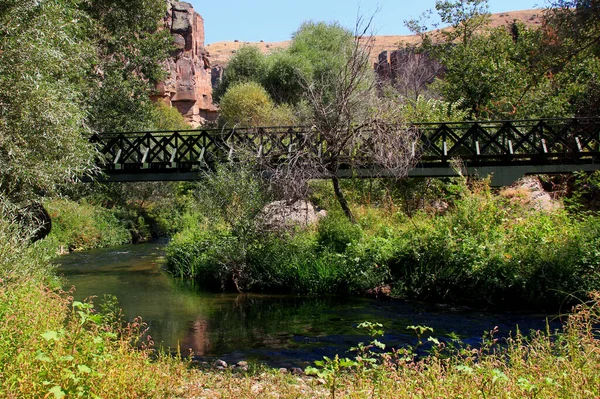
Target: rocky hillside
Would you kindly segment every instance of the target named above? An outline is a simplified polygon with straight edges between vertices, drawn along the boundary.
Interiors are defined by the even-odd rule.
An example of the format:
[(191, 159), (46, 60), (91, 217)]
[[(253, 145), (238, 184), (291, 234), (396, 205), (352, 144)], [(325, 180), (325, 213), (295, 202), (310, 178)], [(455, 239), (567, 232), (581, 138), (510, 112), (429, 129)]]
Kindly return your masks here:
[[(277, 42), (257, 42), (235, 41), (233, 42), (219, 42), (208, 44), (206, 47), (210, 55), (211, 64), (222, 68), (226, 66), (228, 61), (231, 57), (241, 46), (248, 45), (252, 45), (257, 47), (264, 53), (268, 53), (276, 49), (288, 47), (289, 41)], [(540, 25), (543, 12), (540, 8), (535, 10), (530, 10), (514, 11), (495, 14), (491, 15), (491, 27), (507, 25), (515, 21), (521, 21), (529, 25)], [(418, 44), (420, 40), (419, 36), (413, 35), (397, 36), (375, 36), (375, 45), (371, 53), (373, 63), (377, 62), (378, 55), (382, 52), (394, 50), (407, 44)]]
[[(204, 21), (202, 17), (189, 3), (168, 0), (168, 11), (165, 17), (165, 27), (170, 30), (177, 48), (166, 66), (168, 77), (164, 82), (158, 85), (155, 99), (163, 101), (176, 108), (192, 126), (198, 126), (207, 121), (217, 119), (219, 109), (212, 103), (212, 87), (218, 83), (229, 60), (241, 46), (248, 45), (256, 46), (264, 53), (287, 47), (290, 42), (248, 42), (240, 41), (211, 43), (205, 46)], [(376, 36), (371, 56), (374, 65), (384, 65), (381, 73), (386, 76), (391, 74), (395, 64), (400, 66), (402, 54), (395, 54), (393, 51), (407, 44), (417, 44), (420, 40), (418, 36)], [(542, 10), (526, 10), (492, 14), (491, 26), (507, 25), (516, 20), (535, 25), (541, 23)]]

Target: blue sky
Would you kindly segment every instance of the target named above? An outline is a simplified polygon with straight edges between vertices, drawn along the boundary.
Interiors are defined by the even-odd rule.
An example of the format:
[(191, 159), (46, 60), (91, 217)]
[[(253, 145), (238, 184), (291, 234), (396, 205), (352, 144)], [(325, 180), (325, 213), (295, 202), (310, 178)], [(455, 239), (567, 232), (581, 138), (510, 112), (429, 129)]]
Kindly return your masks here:
[[(222, 41), (258, 41), (263, 40), (269, 42), (288, 40), (301, 23), (308, 20), (321, 21), (337, 21), (349, 28), (353, 27), (359, 8), (362, 15), (371, 15), (379, 7), (380, 11), (375, 15), (374, 24), (376, 35), (400, 35), (409, 33), (404, 24), (405, 20), (417, 17), (425, 11), (434, 7), (436, 0), (278, 0), (213, 0), (209, 1), (197, 0), (188, 0), (205, 19), (206, 44)], [(494, 13), (498, 12), (538, 8), (544, 5), (543, 0), (489, 0), (490, 11)]]

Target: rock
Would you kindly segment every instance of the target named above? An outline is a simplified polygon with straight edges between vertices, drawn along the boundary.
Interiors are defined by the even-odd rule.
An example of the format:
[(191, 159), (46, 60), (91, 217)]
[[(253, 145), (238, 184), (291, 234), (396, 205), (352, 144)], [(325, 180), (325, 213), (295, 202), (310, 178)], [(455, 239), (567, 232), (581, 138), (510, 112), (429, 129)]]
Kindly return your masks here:
[(509, 187), (500, 191), (500, 195), (509, 199), (510, 202), (519, 204), (531, 209), (547, 211), (552, 211), (561, 208), (562, 206), (560, 202), (553, 199), (549, 193), (545, 191), (539, 179), (535, 176), (525, 176)]
[(244, 371), (248, 371), (249, 367), (248, 363), (245, 361), (240, 361), (236, 363), (236, 367), (234, 367), (238, 370)]
[(174, 44), (177, 49), (181, 51), (185, 49), (186, 43), (185, 38), (180, 34), (172, 34), (173, 38)]
[(217, 369), (224, 370), (222, 369), (227, 369), (228, 365), (225, 361), (218, 359), (213, 364), (213, 366)]
[(288, 372), (289, 371), (285, 368), (279, 368), (278, 372), (279, 371), (282, 374), (287, 374)]
[(176, 2), (168, 0), (168, 11), (164, 21), (165, 26), (173, 35), (176, 50), (170, 59), (164, 65), (168, 77), (156, 86), (156, 93), (152, 99), (162, 101), (176, 108), (193, 127), (200, 125), (207, 121), (216, 120), (219, 111), (212, 101), (212, 69), (210, 65), (208, 52), (204, 46), (204, 21), (200, 14), (196, 13), (191, 5), (185, 2)]
[(378, 299), (387, 299), (391, 297), (391, 287), (388, 283), (387, 285), (383, 285), (375, 287), (374, 289), (370, 289), (366, 291), (367, 296), (372, 296)]
[(290, 371), (293, 375), (297, 375), (301, 376), (305, 375), (305, 373), (302, 369), (297, 367), (294, 367), (290, 369)]
[(193, 23), (187, 11), (178, 11), (174, 10), (172, 16), (173, 20), (171, 29), (172, 33), (178, 33), (182, 35), (186, 35), (191, 33), (193, 28)]
[(313, 224), (326, 215), (326, 211), (322, 210), (316, 210), (314, 206), (309, 202), (303, 200), (299, 200), (292, 203), (285, 201), (274, 201), (265, 206), (258, 217), (259, 223), (266, 228), (270, 230), (279, 230), (291, 227), (298, 226), (305, 227)]
[(211, 68), (211, 81), (212, 87), (216, 87), (217, 85), (221, 83), (223, 77), (224, 69), (221, 65), (216, 65)]

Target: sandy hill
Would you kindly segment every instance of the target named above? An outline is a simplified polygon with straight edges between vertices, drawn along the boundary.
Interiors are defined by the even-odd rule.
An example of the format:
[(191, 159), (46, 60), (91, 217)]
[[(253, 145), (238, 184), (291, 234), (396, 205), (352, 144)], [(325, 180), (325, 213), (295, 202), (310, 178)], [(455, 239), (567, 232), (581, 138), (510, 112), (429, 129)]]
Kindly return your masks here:
[[(277, 42), (251, 42), (235, 41), (233, 42), (219, 42), (208, 44), (206, 47), (210, 54), (211, 64), (225, 66), (233, 54), (241, 47), (245, 45), (252, 45), (257, 47), (265, 54), (277, 49), (285, 48), (289, 45), (289, 41)], [(529, 25), (540, 25), (543, 12), (540, 8), (535, 10), (523, 10), (492, 14), (491, 19), (491, 27), (507, 25), (516, 20), (521, 21)], [(376, 36), (373, 50), (371, 53), (372, 61), (375, 62), (378, 55), (383, 51), (396, 49), (400, 46), (408, 44), (415, 44), (419, 42), (419, 37), (415, 35), (398, 35), (396, 36)]]

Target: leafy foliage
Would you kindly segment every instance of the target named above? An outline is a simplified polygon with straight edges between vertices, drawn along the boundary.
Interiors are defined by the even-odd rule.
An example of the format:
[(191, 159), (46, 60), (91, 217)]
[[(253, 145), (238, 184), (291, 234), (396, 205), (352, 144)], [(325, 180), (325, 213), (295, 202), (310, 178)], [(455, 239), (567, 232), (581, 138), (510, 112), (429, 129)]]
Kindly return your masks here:
[[(8, 4), (0, 9), (0, 189), (11, 201), (22, 201), (36, 194), (55, 192), (59, 185), (72, 180), (91, 169), (92, 153), (84, 137), (89, 133), (85, 123), (86, 113), (82, 83), (95, 57), (92, 46), (85, 38), (86, 33), (85, 24), (89, 19), (68, 1), (31, 1), (27, 0)], [(72, 20), (81, 20), (83, 24), (72, 24)]]
[(270, 124), (271, 115), (274, 105), (265, 89), (259, 84), (255, 82), (234, 83), (225, 93), (221, 99), (220, 106), (220, 115), (226, 125), (235, 126), (264, 126)]
[(425, 32), (428, 27), (423, 20), (408, 21), (407, 25), (424, 38), (421, 50), (438, 60), (445, 68), (444, 72), (430, 89), (439, 92), (445, 101), (458, 104), (469, 113), (470, 119), (514, 119), (581, 116), (595, 116), (598, 102), (598, 55), (593, 44), (597, 29), (593, 25), (595, 12), (583, 2), (560, 1), (553, 4), (545, 15), (543, 27), (528, 27), (516, 21), (509, 27), (490, 28), (486, 0), (461, 1), (446, 1), (438, 0), (435, 9), (442, 21), (452, 27), (437, 34)]
[(213, 97), (214, 101), (220, 103), (222, 97), (232, 85), (250, 82), (261, 83), (266, 72), (266, 61), (264, 56), (257, 47), (251, 46), (242, 46), (230, 60), (223, 74), (223, 78), (221, 82), (213, 91)]
[(0, 189), (11, 201), (20, 202), (42, 195), (54, 194), (65, 184), (93, 171), (93, 152), (86, 139), (93, 131), (139, 130), (151, 126), (154, 108), (148, 96), (155, 82), (163, 76), (161, 62), (167, 57), (171, 39), (168, 32), (158, 30), (166, 9), (163, 0), (109, 1), (98, 2), (57, 0), (4, 2), (0, 10), (0, 132)]

